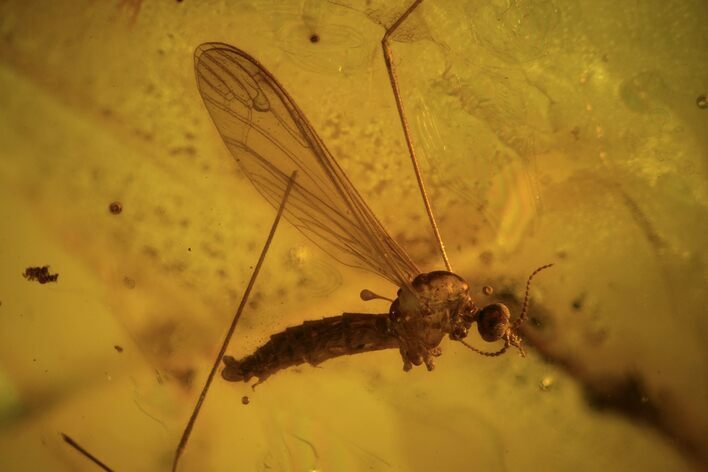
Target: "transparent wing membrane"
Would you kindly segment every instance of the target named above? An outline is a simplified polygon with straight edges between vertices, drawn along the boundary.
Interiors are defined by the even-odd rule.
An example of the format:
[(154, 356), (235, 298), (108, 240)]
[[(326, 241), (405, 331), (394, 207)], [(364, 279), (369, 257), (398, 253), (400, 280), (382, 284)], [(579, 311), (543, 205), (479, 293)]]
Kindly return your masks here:
[(214, 122), (229, 150), (256, 188), (272, 206), (277, 207), (283, 196), (291, 174), (296, 169), (299, 173), (284, 213), (286, 219), (317, 245), (341, 263), (378, 273), (398, 286), (406, 286), (419, 271), (404, 251), (388, 234), (343, 172), (294, 101), (271, 74), (249, 55), (238, 49), (222, 43), (205, 43), (195, 50), (195, 69), (199, 91)]

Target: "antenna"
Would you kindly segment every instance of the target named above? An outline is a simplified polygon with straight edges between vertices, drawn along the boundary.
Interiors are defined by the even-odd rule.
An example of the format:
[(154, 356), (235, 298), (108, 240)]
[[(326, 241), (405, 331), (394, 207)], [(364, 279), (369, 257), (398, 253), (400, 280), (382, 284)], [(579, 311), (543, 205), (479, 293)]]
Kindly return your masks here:
[(488, 305), (478, 312), (475, 318), (477, 323), (479, 332), (486, 341), (494, 342), (500, 339), (504, 339), (504, 346), (497, 351), (491, 352), (483, 351), (472, 346), (467, 343), (462, 339), (456, 339), (473, 351), (488, 357), (495, 357), (501, 355), (507, 351), (510, 346), (518, 348), (522, 357), (527, 356), (522, 345), (522, 340), (517, 331), (520, 326), (528, 317), (528, 306), (530, 286), (532, 280), (537, 274), (543, 270), (553, 266), (555, 264), (547, 264), (536, 269), (529, 277), (526, 284), (524, 299), (520, 316), (514, 323), (510, 323), (510, 314), (508, 309), (505, 305), (498, 303)]
[(527, 308), (528, 310), (529, 291), (532, 279), (541, 271), (551, 267), (555, 264), (551, 263), (540, 267), (535, 270), (529, 277), (527, 281), (524, 299), (521, 314), (514, 324), (512, 329), (516, 330), (527, 318), (528, 313)]

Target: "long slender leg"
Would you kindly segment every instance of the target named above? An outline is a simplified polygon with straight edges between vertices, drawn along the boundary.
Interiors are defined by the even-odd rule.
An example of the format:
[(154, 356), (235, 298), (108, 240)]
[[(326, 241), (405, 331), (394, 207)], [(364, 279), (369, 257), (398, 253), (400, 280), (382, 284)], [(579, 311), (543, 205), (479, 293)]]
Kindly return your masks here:
[(63, 433), (60, 433), (64, 441), (82, 455), (92, 462), (101, 469), (107, 472), (113, 472), (113, 470), (95, 456), (89, 452), (80, 445), (73, 439), (69, 436)]
[(413, 3), (386, 31), (381, 42), (386, 65), (399, 116), (404, 133), (406, 142), (418, 184), (430, 222), (446, 267), (448, 271), (452, 271), (446, 252), (443, 241), (430, 204), (422, 177), (410, 134), (410, 130), (403, 106), (398, 80), (395, 70), (392, 53), (389, 42), (390, 38), (398, 28), (406, 19), (420, 4), (424, 0), (415, 0)]
[(217, 356), (186, 427), (175, 452), (172, 471), (176, 471), (180, 457), (185, 448), (196, 420), (214, 377), (231, 339), (238, 321), (244, 308), (266, 255), (275, 233), (276, 229), (284, 211), (285, 205), (297, 175), (297, 170), (291, 176), (276, 216), (267, 239), (243, 296)]

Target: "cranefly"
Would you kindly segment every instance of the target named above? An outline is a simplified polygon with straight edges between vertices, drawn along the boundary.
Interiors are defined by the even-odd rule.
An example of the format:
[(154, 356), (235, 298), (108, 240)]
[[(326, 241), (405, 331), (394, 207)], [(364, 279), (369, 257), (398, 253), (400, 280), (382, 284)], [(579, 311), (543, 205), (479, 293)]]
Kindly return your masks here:
[[(350, 313), (308, 322), (275, 335), (251, 355), (241, 360), (226, 356), (222, 377), (231, 381), (247, 381), (256, 376), (260, 383), (278, 370), (304, 362), (316, 364), (332, 357), (394, 347), (400, 350), (405, 370), (424, 363), (430, 371), (434, 368), (434, 357), (440, 356), (439, 344), (446, 335), (457, 342), (464, 339), (473, 323), (477, 322), (479, 332), (485, 341), (504, 340), (504, 346), (498, 351), (484, 354), (499, 355), (511, 346), (522, 347), (516, 329), (527, 317), (527, 297), (520, 317), (512, 324), (508, 308), (502, 304), (492, 304), (480, 310), (471, 299), (467, 282), (449, 270), (421, 273), (403, 249), (391, 238), (344, 173), (295, 102), (272, 75), (255, 59), (235, 47), (220, 43), (205, 43), (195, 51), (195, 69), (200, 93), (227, 147), (261, 195), (275, 206), (279, 203), (294, 171), (299, 172), (284, 210), (285, 218), (327, 253), (344, 264), (376, 272), (400, 287), (388, 313), (375, 315)], [(394, 85), (393, 64), (384, 41), (388, 66)], [(400, 103), (400, 116), (405, 116)]]
[[(529, 278), (520, 316), (513, 323), (508, 307), (496, 302), (480, 309), (471, 298), (468, 283), (452, 271), (424, 186), (404, 109), (389, 43), (391, 36), (423, 0), (416, 0), (386, 31), (382, 40), (384, 57), (408, 149), (425, 207), (447, 270), (421, 273), (407, 254), (389, 235), (342, 170), (301, 110), (272, 74), (255, 59), (245, 52), (224, 43), (204, 43), (195, 50), (195, 73), (200, 94), (226, 146), (260, 194), (279, 210), (277, 221), (281, 215), (324, 251), (343, 264), (374, 272), (400, 287), (386, 314), (349, 313), (307, 322), (275, 334), (252, 354), (239, 360), (223, 354), (255, 278), (254, 274), (175, 455), (174, 468), (183, 449), (217, 367), (223, 358), (222, 378), (231, 381), (247, 381), (255, 377), (260, 383), (279, 370), (302, 363), (318, 364), (333, 357), (391, 348), (399, 349), (405, 371), (424, 363), (429, 370), (434, 369), (434, 359), (441, 354), (440, 343), (446, 336), (485, 356), (499, 356), (513, 346), (524, 354), (518, 330), (527, 317), (529, 287), (533, 277), (551, 264), (536, 269)], [(504, 341), (498, 351), (481, 351), (464, 342), (474, 322), (485, 342)], [(363, 290), (362, 299), (385, 298)], [(256, 267), (261, 264), (267, 249), (267, 243)], [(272, 239), (275, 223), (268, 240)]]

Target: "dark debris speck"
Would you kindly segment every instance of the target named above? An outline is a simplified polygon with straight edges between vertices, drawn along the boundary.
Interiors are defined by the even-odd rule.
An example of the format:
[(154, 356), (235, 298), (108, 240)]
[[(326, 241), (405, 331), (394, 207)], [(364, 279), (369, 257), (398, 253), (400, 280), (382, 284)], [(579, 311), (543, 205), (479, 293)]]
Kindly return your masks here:
[(581, 311), (583, 307), (584, 303), (584, 295), (580, 295), (574, 299), (571, 303), (571, 307), (576, 311)]
[(32, 281), (36, 281), (41, 284), (45, 284), (51, 282), (57, 282), (59, 274), (50, 274), (48, 265), (45, 266), (29, 267), (25, 269), (23, 275), (27, 280)]
[(109, 210), (111, 214), (116, 215), (120, 214), (123, 210), (123, 206), (121, 202), (117, 201), (116, 201), (109, 203)]

